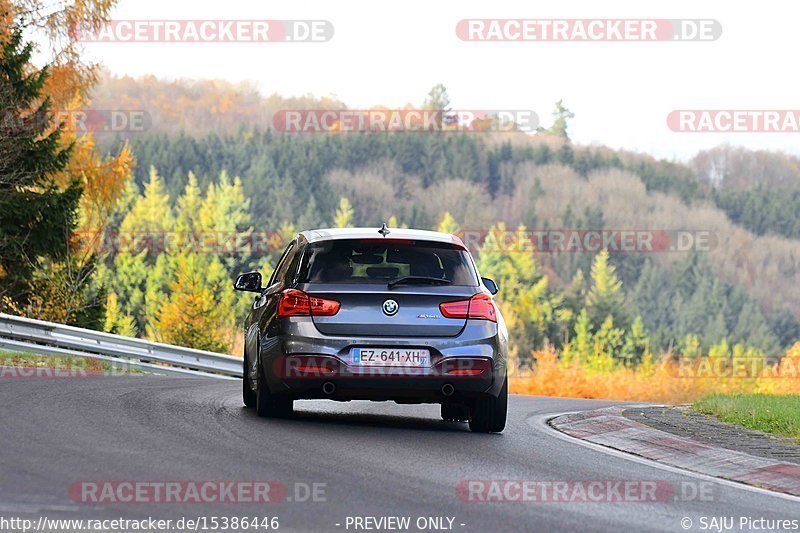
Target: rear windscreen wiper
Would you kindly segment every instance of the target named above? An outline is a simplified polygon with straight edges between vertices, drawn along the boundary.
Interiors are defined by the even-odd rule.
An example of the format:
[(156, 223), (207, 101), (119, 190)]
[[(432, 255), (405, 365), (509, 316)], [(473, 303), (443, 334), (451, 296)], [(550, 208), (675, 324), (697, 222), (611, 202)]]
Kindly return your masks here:
[(453, 282), (447, 279), (423, 276), (402, 276), (388, 282), (388, 288), (391, 288), (397, 285), (406, 284), (449, 284)]

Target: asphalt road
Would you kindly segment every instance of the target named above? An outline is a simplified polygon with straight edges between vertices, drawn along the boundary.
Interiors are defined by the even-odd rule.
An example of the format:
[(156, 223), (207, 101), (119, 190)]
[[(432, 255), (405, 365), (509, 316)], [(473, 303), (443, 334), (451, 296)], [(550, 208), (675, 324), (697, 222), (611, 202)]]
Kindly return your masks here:
[[(263, 420), (241, 406), (239, 382), (153, 377), (106, 377), (102, 378), (46, 379), (3, 378), (0, 386), (0, 517), (107, 518), (277, 517), (282, 531), (357, 531), (346, 527), (348, 517), (409, 516), (413, 532), (419, 517), (451, 517), (454, 531), (484, 532), (507, 531), (683, 531), (681, 520), (692, 519), (691, 531), (702, 531), (702, 517), (734, 517), (738, 529), (740, 517), (775, 519), (800, 519), (799, 502), (712, 482), (597, 451), (559, 437), (541, 422), (543, 416), (606, 406), (612, 402), (514, 396), (510, 399), (508, 428), (500, 435), (471, 434), (465, 424), (441, 422), (436, 405), (406, 406), (391, 403), (299, 401), (294, 420)], [(70, 497), (69, 487), (82, 480), (276, 480), (287, 484), (292, 500), (305, 495), (304, 487), (317, 483), (319, 500), (268, 504), (140, 503), (85, 504)], [(665, 501), (610, 503), (554, 502), (471, 503), (458, 498), (455, 489), (461, 480), (571, 480), (656, 480), (673, 485), (678, 496)], [(699, 486), (703, 495), (693, 495)]]

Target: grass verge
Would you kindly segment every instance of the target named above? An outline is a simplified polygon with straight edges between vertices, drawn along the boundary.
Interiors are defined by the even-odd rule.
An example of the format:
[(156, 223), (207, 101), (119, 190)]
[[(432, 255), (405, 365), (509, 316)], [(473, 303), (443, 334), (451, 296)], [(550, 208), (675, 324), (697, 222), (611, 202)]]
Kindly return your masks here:
[[(55, 376), (80, 375), (84, 373), (94, 374), (105, 373), (112, 375), (139, 374), (143, 373), (138, 368), (130, 367), (114, 368), (111, 362), (85, 357), (59, 356), (45, 356), (29, 353), (0, 351), (0, 367), (15, 368), (40, 369), (41, 373), (35, 371), (33, 375), (46, 377)], [(2, 371), (0, 375), (14, 375), (14, 372)], [(48, 371), (55, 371), (49, 375)]]
[(703, 413), (713, 415), (723, 421), (767, 432), (790, 437), (800, 441), (800, 395), (744, 394), (715, 394), (704, 398), (694, 403), (693, 408)]

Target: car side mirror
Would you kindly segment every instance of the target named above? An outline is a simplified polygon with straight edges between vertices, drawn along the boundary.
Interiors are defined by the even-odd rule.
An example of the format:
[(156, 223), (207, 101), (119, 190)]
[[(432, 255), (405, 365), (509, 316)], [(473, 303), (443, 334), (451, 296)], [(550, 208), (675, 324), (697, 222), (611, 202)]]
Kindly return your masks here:
[(234, 289), (236, 290), (250, 292), (262, 292), (262, 275), (258, 272), (248, 272), (250, 273), (245, 273), (238, 276), (234, 284)]
[(490, 278), (482, 277), (481, 279), (483, 284), (489, 291), (493, 295), (499, 293), (499, 288), (496, 282)]

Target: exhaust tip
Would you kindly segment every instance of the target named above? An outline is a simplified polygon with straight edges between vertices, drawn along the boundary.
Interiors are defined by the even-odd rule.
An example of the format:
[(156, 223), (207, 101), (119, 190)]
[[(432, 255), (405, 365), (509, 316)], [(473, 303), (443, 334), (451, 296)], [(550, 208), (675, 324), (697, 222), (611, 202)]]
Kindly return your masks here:
[(445, 396), (451, 396), (454, 392), (455, 390), (453, 385), (448, 383), (445, 383), (441, 388), (441, 393)]
[(336, 388), (335, 384), (333, 382), (327, 381), (329, 382), (325, 382), (322, 386), (322, 390), (326, 395), (330, 395), (334, 393)]

